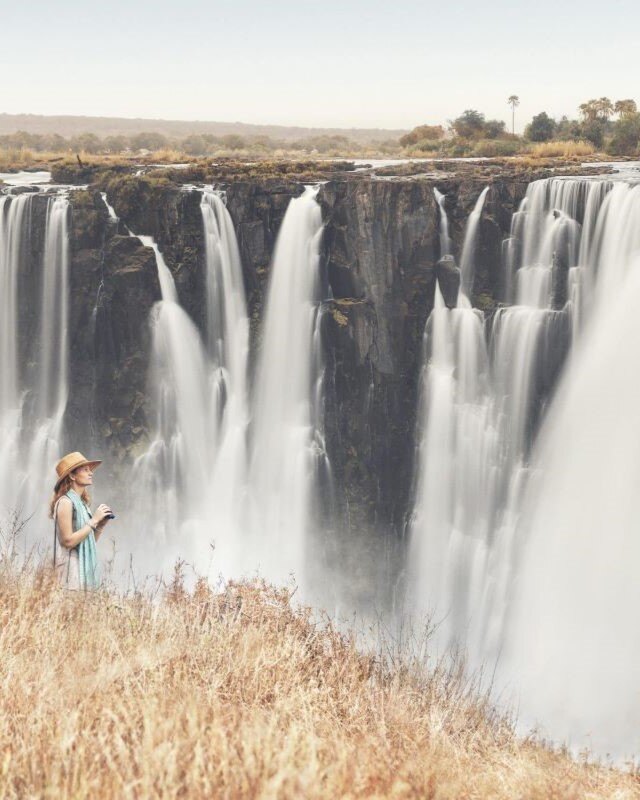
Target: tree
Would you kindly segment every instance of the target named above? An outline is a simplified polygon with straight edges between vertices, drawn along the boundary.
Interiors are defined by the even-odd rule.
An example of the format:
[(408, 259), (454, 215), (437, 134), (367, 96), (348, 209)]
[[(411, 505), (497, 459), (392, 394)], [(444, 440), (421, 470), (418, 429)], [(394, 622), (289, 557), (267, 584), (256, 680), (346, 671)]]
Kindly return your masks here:
[(105, 138), (103, 142), (103, 147), (106, 152), (111, 154), (120, 153), (126, 150), (128, 146), (128, 138), (122, 135), (112, 135)]
[(511, 95), (508, 99), (507, 103), (511, 106), (512, 112), (512, 135), (515, 135), (515, 109), (520, 103), (519, 97), (516, 95)]
[(238, 150), (242, 149), (246, 147), (246, 143), (244, 138), (237, 134), (229, 134), (222, 137), (221, 141), (224, 147), (233, 150)]
[(606, 123), (602, 118), (598, 117), (587, 119), (580, 125), (580, 132), (581, 136), (588, 140), (597, 148), (601, 148), (603, 143)]
[(147, 150), (152, 151), (161, 149), (167, 147), (168, 142), (165, 136), (161, 134), (153, 132), (142, 132), (132, 137), (130, 142), (132, 150)]
[(581, 104), (578, 109), (583, 120), (587, 121), (596, 120), (598, 112), (597, 104), (597, 100), (590, 100)]
[(579, 110), (584, 121), (592, 121), (598, 119), (606, 123), (614, 112), (614, 106), (610, 99), (606, 97), (602, 97), (598, 99), (592, 99), (580, 105)]
[(547, 113), (543, 111), (533, 117), (531, 123), (525, 128), (525, 137), (531, 141), (538, 142), (548, 141), (553, 138), (557, 127), (555, 122)]
[(484, 132), (485, 119), (484, 114), (472, 109), (464, 110), (462, 115), (452, 121), (451, 126), (458, 137), (468, 139), (479, 138)]
[(83, 133), (71, 139), (71, 148), (76, 152), (83, 152), (91, 154), (96, 154), (100, 152), (102, 148), (102, 142), (99, 137), (92, 133)]
[(636, 114), (637, 110), (637, 104), (633, 99), (617, 100), (614, 107), (614, 112), (619, 115), (620, 118), (630, 117)]
[(607, 148), (608, 152), (614, 155), (621, 155), (630, 156), (638, 154), (640, 150), (640, 113), (630, 114), (621, 117), (615, 124), (613, 137), (609, 143)]
[(614, 106), (612, 102), (609, 98), (605, 97), (601, 97), (596, 101), (596, 105), (598, 113), (598, 116), (606, 122), (611, 117), (614, 112)]
[(204, 138), (204, 137), (198, 134), (191, 134), (183, 139), (181, 143), (181, 147), (186, 154), (194, 156), (201, 156), (206, 154), (208, 147), (207, 143)]
[(496, 139), (504, 136), (506, 126), (504, 121), (500, 120), (486, 120), (484, 126), (483, 134), (486, 139)]
[(582, 135), (582, 127), (580, 121), (569, 119), (565, 114), (556, 124), (555, 138), (565, 141), (579, 139)]
[(401, 146), (406, 147), (417, 144), (419, 141), (428, 140), (434, 141), (442, 139), (444, 135), (444, 129), (439, 125), (421, 125), (416, 127), (409, 133), (403, 136), (398, 140)]

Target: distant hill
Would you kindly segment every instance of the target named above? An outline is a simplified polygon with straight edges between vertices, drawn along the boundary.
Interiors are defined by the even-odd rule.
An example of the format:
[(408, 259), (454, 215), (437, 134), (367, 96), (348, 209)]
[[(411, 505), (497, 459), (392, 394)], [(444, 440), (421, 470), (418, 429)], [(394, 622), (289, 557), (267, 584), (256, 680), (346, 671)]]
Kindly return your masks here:
[(156, 132), (166, 136), (180, 138), (193, 134), (211, 134), (217, 136), (236, 134), (246, 137), (264, 136), (289, 141), (315, 136), (330, 135), (343, 135), (356, 142), (363, 143), (396, 139), (406, 133), (407, 129), (313, 128), (294, 126), (263, 125), (234, 122), (163, 120), (159, 119), (95, 117), (85, 116), (50, 116), (30, 114), (10, 114), (0, 113), (0, 135), (24, 131), (36, 134), (59, 134), (66, 137), (87, 133), (92, 133), (102, 137), (114, 135), (132, 135), (142, 132)]

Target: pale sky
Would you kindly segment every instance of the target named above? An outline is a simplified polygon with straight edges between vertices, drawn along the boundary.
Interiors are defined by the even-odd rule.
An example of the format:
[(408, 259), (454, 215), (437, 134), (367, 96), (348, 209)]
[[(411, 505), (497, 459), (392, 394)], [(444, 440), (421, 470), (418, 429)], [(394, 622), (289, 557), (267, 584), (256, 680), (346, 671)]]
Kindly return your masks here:
[(90, 3), (85, 0), (0, 0), (0, 112), (211, 120), (309, 126), (409, 128), (421, 123), (442, 123), (473, 107), (491, 117), (511, 121), (506, 99), (512, 93), (521, 97), (515, 127), (522, 128), (532, 115), (544, 109), (553, 116), (576, 115), (579, 103), (592, 97), (634, 98), (640, 103), (640, 0), (572, 1), (555, 0), (471, 2), (335, 0), (117, 0)]

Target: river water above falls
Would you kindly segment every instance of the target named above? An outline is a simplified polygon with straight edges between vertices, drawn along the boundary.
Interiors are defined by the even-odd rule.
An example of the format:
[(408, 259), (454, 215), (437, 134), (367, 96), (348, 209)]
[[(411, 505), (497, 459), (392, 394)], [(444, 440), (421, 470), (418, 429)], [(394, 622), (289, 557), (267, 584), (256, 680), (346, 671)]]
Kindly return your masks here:
[[(357, 530), (354, 489), (333, 507), (341, 482), (357, 487), (366, 460), (374, 474), (395, 469), (372, 454), (404, 421), (391, 389), (382, 391), (387, 429), (380, 433), (347, 418), (343, 398), (368, 383), (360, 404), (362, 417), (374, 414), (380, 374), (389, 371), (391, 336), (383, 325), (399, 311), (385, 293), (399, 264), (387, 264), (381, 281), (370, 265), (385, 245), (389, 219), (353, 258), (374, 286), (369, 296), (351, 277), (352, 261), (326, 256), (349, 236), (346, 219), (333, 212), (321, 187), (305, 187), (265, 212), (266, 225), (242, 218), (246, 210), (230, 190), (190, 189), (198, 216), (188, 229), (188, 248), (199, 249), (196, 289), (175, 251), (175, 208), (151, 236), (127, 234), (118, 202), (104, 193), (97, 201), (106, 221), (100, 248), (82, 267), (97, 274), (88, 314), (75, 305), (70, 265), (79, 246), (70, 231), (77, 199), (64, 193), (0, 195), (0, 501), (4, 510), (37, 511), (49, 489), (52, 465), (63, 450), (113, 447), (123, 423), (112, 414), (98, 425), (99, 395), (82, 404), (72, 390), (93, 380), (84, 364), (129, 345), (119, 339), (82, 351), (70, 327), (90, 325), (97, 342), (125, 299), (112, 293), (117, 279), (132, 293), (150, 285), (140, 339), (147, 348), (148, 365), (129, 354), (106, 379), (120, 379), (127, 369), (144, 371), (145, 388), (135, 390), (136, 439), (109, 478), (105, 466), (97, 487), (111, 485), (125, 506), (112, 526), (117, 580), (130, 572), (168, 576), (178, 558), (213, 582), (258, 574), (280, 584), (295, 577), (305, 599), (326, 599), (349, 612), (340, 585), (354, 584), (368, 614), (381, 596), (390, 615), (428, 617), (437, 625), (430, 644), (435, 655), (463, 648), (472, 668), (497, 669), (499, 691), (518, 702), (524, 725), (539, 724), (550, 737), (621, 757), (640, 753), (639, 634), (640, 583), (633, 577), (640, 546), (633, 501), (640, 476), (640, 384), (635, 367), (640, 336), (640, 185), (631, 174), (620, 177), (550, 178), (530, 183), (502, 244), (498, 301), (479, 309), (477, 287), (487, 278), (480, 251), (484, 224), (495, 212), (495, 185), (477, 187), (461, 224), (443, 184), (406, 210), (411, 225), (394, 245), (404, 256), (413, 248), (428, 253), (415, 285), (436, 275), (419, 364), (413, 486), (407, 541), (387, 532), (381, 545), (372, 532)], [(38, 510), (27, 529), (29, 543), (50, 540), (45, 515)], [(272, 234), (268, 261), (248, 277), (246, 261), (266, 240)], [(372, 327), (371, 309), (381, 296), (384, 318)], [(346, 459), (334, 463), (332, 453), (350, 436)], [(358, 225), (370, 224), (371, 208), (359, 208)], [(134, 339), (133, 321), (117, 323)], [(379, 373), (367, 372), (376, 357), (383, 365)], [(418, 227), (430, 213), (436, 225)], [(381, 181), (370, 192), (388, 191)]]

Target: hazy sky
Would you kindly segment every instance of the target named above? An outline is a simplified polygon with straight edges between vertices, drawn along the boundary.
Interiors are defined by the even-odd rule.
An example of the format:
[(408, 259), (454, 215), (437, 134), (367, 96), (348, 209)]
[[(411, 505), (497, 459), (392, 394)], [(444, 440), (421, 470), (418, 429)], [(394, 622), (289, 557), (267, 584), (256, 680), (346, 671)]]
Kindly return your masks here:
[(520, 128), (537, 111), (574, 115), (578, 104), (589, 97), (634, 98), (640, 102), (640, 0), (593, 1), (541, 0), (519, 4), (517, 0), (434, 2), (358, 0), (206, 0), (111, 0), (95, 4), (82, 0), (29, 0), (0, 0), (0, 112), (195, 119), (331, 127), (411, 127), (417, 124), (445, 122), (467, 108), (477, 108), (490, 117), (510, 120), (506, 99), (513, 92), (522, 98), (516, 117)]

